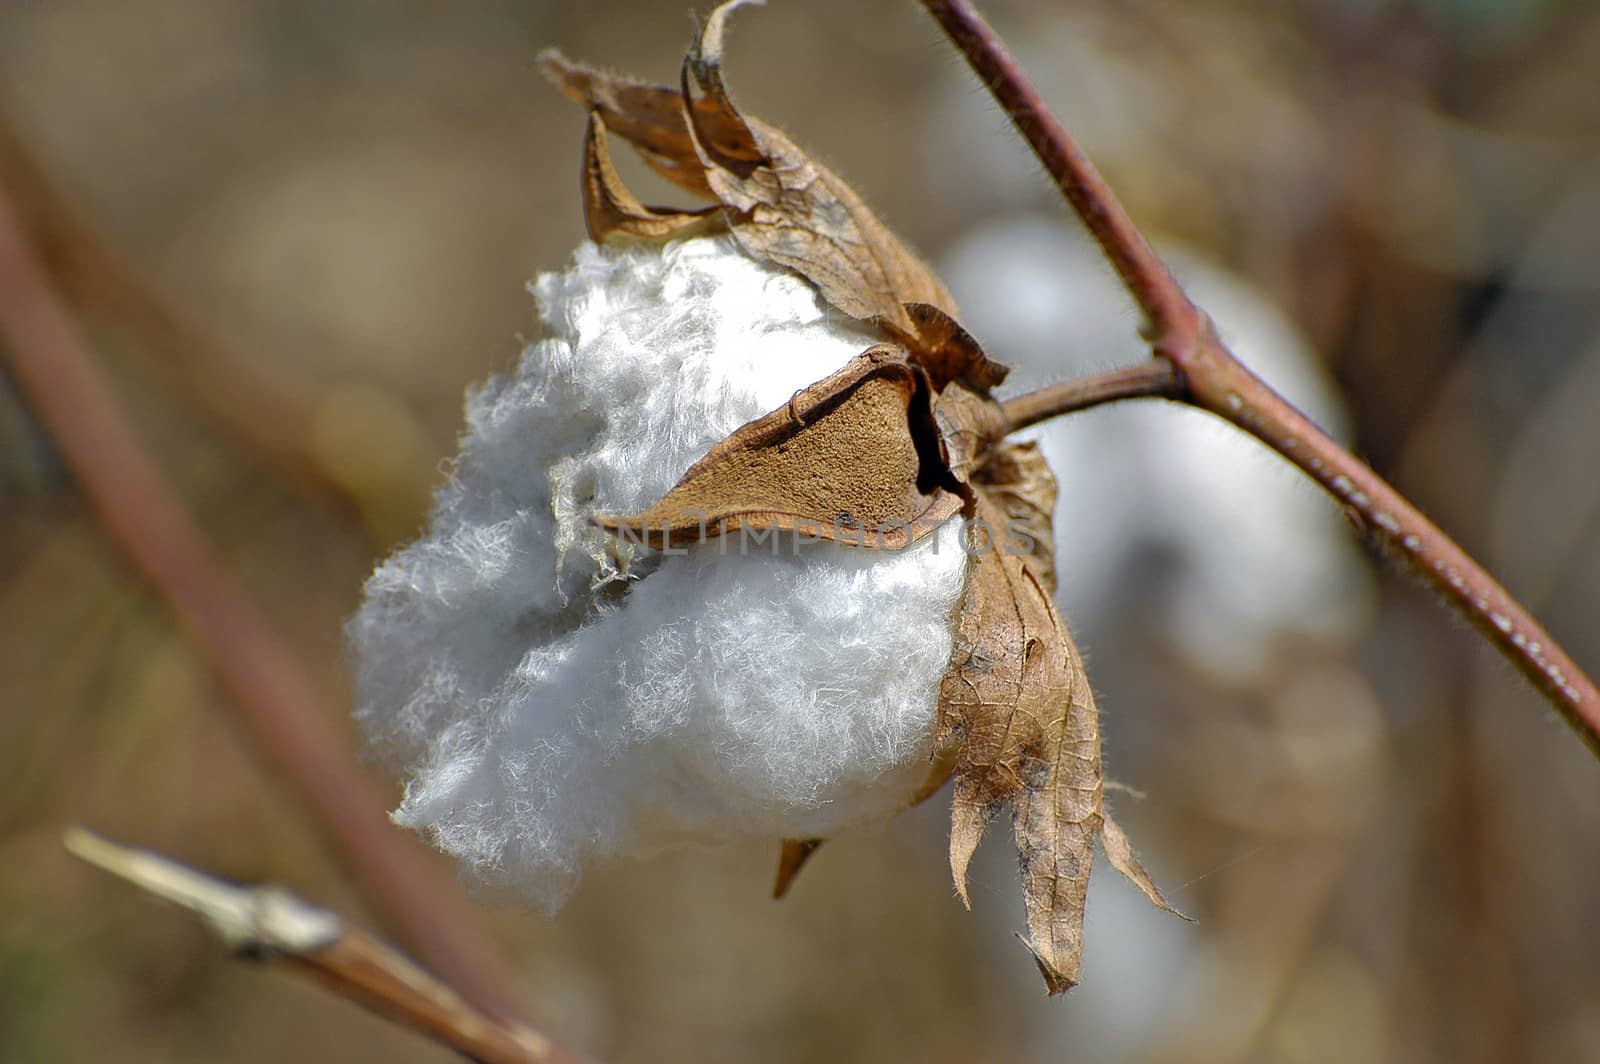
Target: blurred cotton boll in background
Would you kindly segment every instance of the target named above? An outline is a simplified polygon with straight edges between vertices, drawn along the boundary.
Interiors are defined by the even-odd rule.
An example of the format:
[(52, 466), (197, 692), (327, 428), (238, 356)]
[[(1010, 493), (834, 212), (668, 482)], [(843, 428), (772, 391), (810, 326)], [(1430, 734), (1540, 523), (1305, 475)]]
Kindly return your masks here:
[(749, 259), (727, 238), (622, 251), (585, 244), (569, 268), (534, 283), (547, 338), (528, 347), (516, 369), (470, 394), (460, 452), (422, 538), (381, 564), (349, 629), (358, 668), (359, 718), (374, 748), (407, 782), (397, 821), (425, 832), (480, 878), (555, 909), (593, 857), (648, 854), (681, 843), (817, 835), (897, 812), (927, 774), (939, 680), (950, 656), (949, 617), (964, 587), (965, 561), (955, 524), (899, 553), (728, 537), (669, 554), (614, 559), (587, 517), (646, 509), (713, 445), (881, 339), (825, 308), (805, 280)]
[[(1031, 1038), (1039, 1059), (1056, 1059), (1066, 1043), (1086, 1059), (1234, 1059), (1250, 1045), (1308, 929), (1315, 926), (1382, 789), (1383, 722), (1370, 688), (1350, 661), (1376, 599), (1369, 567), (1339, 509), (1299, 473), (1229, 424), (1178, 404), (1142, 399), (1071, 415), (1032, 428), (1059, 480), (1055, 525), (1060, 605), (1080, 642), (1104, 714), (1108, 775), (1150, 793), (1143, 803), (1112, 793), (1112, 807), (1142, 842), (1142, 857), (1178, 907), (1200, 918), (1198, 928), (1163, 920), (1114, 882), (1095, 882), (1087, 909), (1085, 981), (1058, 1010), (1038, 1014)], [(1148, 359), (1138, 313), (1094, 244), (1061, 217), (1022, 215), (990, 223), (964, 237), (939, 263), (968, 324), (992, 357), (1013, 365), (1007, 395)], [(1259, 291), (1204, 259), (1167, 247), (1162, 255), (1244, 362), (1336, 437), (1346, 432), (1340, 399), (1307, 343)], [(980, 904), (979, 914), (1000, 923), (1013, 917)], [(991, 865), (979, 872), (1003, 883), (1005, 872)], [(1250, 973), (1247, 979), (1217, 977), (1220, 970)]]
[[(1206, 414), (1166, 402), (1139, 401), (1050, 421), (1030, 432), (1041, 443), (1060, 484), (1055, 527), (1063, 611), (1075, 625), (1093, 627), (1135, 589), (1160, 601), (1155, 613), (1174, 645), (1194, 666), (1226, 679), (1244, 679), (1269, 665), (1283, 637), (1343, 641), (1355, 636), (1372, 603), (1369, 570), (1338, 511), (1315, 486), (1243, 433)], [(966, 321), (993, 357), (1015, 366), (1006, 389), (1011, 395), (1070, 377), (1128, 365), (1149, 357), (1136, 311), (1097, 249), (1053, 218), (1024, 217), (980, 228), (945, 256), (942, 272), (961, 301)], [(1337, 438), (1345, 432), (1342, 410), (1331, 383), (1293, 327), (1249, 286), (1200, 259), (1166, 248), (1162, 254), (1244, 363)]]

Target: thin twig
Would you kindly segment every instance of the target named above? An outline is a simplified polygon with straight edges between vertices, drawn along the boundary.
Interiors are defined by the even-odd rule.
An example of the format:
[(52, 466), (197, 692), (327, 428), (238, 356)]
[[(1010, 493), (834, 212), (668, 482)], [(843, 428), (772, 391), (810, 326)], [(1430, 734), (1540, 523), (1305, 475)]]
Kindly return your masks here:
[(70, 829), (63, 842), (72, 854), (200, 916), (232, 952), (249, 959), (286, 962), (315, 976), (335, 992), (391, 1020), (405, 1025), (482, 1064), (542, 1064), (573, 1059), (540, 1033), (520, 1023), (484, 1013), (389, 946), (328, 911), (314, 907), (281, 887), (236, 885), (189, 868), (152, 853), (116, 844), (81, 829)]
[(1402, 495), (1346, 451), (1251, 372), (1220, 341), (1205, 314), (1185, 295), (1091, 164), (1046, 107), (994, 33), (966, 0), (921, 0), (1004, 108), (1108, 257), (1146, 318), (1145, 334), (1157, 356), (1175, 367), (1182, 379), (1181, 393), (1167, 396), (1211, 412), (1256, 437), (1305, 472), (1358, 518), (1369, 533), (1424, 577), (1545, 695), (1596, 755), (1600, 757), (1600, 690), (1522, 605), (1516, 602), (1490, 575)]
[(1136, 398), (1182, 399), (1185, 392), (1184, 380), (1169, 361), (1153, 359), (1146, 363), (1128, 368), (1062, 382), (1008, 399), (1002, 405), (1011, 433), (1045, 420), (1107, 403)]
[(256, 745), (294, 781), (373, 900), (429, 965), (480, 1008), (509, 1016), (503, 964), (469, 918), (456, 892), (421, 847), (386, 821), (387, 794), (359, 768), (346, 738), (308, 677), (232, 577), (215, 548), (191, 522), (177, 496), (131, 430), (102, 371), (26, 241), (4, 188), (0, 190), (0, 348), (24, 397), (63, 456), (110, 537), (165, 600), (213, 668)]

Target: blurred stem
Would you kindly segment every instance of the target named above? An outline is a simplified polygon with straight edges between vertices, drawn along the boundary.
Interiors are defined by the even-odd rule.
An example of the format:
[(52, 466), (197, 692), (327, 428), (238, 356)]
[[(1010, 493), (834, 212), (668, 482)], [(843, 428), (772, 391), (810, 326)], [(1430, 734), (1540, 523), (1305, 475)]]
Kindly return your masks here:
[(49, 283), (46, 271), (28, 242), (5, 188), (0, 187), (0, 350), (26, 400), (66, 462), (109, 536), (167, 603), (214, 670), (254, 744), (296, 784), (367, 893), (427, 962), (480, 1009), (509, 1016), (503, 989), (509, 983), (500, 960), (470, 920), (455, 891), (426, 852), (387, 821), (388, 795), (360, 769), (343, 730), (307, 675), (230, 574), (220, 554), (191, 521), (176, 494), (130, 428), (96, 358)]
[[(1145, 332), (1158, 362), (1168, 364), (1179, 377), (1177, 388), (1161, 394), (1224, 418), (1282, 455), (1333, 495), (1369, 534), (1430, 583), (1546, 696), (1596, 755), (1600, 757), (1600, 690), (1533, 617), (1490, 575), (1404, 497), (1250, 372), (1218, 338), (1209, 319), (1184, 293), (1104, 181), (1046, 106), (994, 33), (967, 0), (921, 0), (1010, 117), (1106, 255), (1145, 316)], [(1026, 396), (1010, 401), (1024, 411), (1045, 407), (1042, 398)]]
[(240, 886), (197, 871), (150, 852), (124, 847), (76, 827), (65, 834), (65, 846), (76, 856), (151, 893), (197, 914), (237, 956), (286, 963), (315, 977), (337, 993), (386, 1018), (417, 1031), (481, 1064), (539, 1064), (572, 1059), (532, 1028), (482, 1012), (386, 944), (351, 926), (334, 913), (316, 908), (279, 886)]
[(184, 315), (134, 267), (52, 179), (4, 111), (0, 109), (0, 180), (56, 289), (79, 311), (120, 329), (169, 391), (240, 445), (285, 487), (349, 514), (355, 502), (309, 450), (317, 398), (310, 391), (264, 369), (260, 361), (231, 350)]

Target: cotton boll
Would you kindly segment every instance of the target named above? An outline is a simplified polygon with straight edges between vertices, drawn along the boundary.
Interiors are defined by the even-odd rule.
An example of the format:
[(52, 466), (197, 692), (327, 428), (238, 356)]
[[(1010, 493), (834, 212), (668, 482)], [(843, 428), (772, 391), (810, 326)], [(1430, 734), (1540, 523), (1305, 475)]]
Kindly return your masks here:
[[(1159, 556), (1170, 561), (1160, 615), (1175, 646), (1195, 665), (1223, 678), (1246, 679), (1275, 659), (1278, 639), (1289, 636), (1338, 641), (1353, 636), (1368, 608), (1371, 594), (1369, 574), (1337, 509), (1315, 486), (1243, 433), (1208, 415), (1169, 404), (1142, 401), (1052, 421), (1034, 429), (1060, 485), (1055, 524), (1063, 606), (1069, 617), (1091, 624), (1112, 605), (1141, 560)], [(1064, 227), (1058, 218), (1023, 218), (992, 224), (964, 240), (942, 263), (944, 276), (962, 301), (965, 321), (995, 358), (1017, 364), (1006, 389), (1013, 394), (1066, 378), (1136, 363), (1150, 356), (1138, 333), (1138, 313), (1096, 248)], [(1336, 392), (1303, 339), (1259, 293), (1212, 264), (1168, 247), (1162, 254), (1244, 363), (1336, 437), (1345, 428)]]
[(547, 338), (527, 348), (517, 369), (468, 395), (467, 426), (449, 482), (439, 490), (427, 534), (379, 566), (349, 630), (358, 669), (359, 719), (376, 753), (407, 778), (398, 822), (426, 832), (482, 879), (509, 887), (553, 909), (571, 892), (586, 861), (610, 855), (640, 855), (687, 842), (825, 834), (899, 809), (927, 773), (938, 686), (951, 650), (949, 622), (964, 587), (965, 560), (954, 525), (897, 554), (816, 543), (796, 553), (792, 541), (716, 540), (674, 554), (636, 558), (625, 577), (587, 517), (647, 509), (712, 445), (882, 339), (829, 310), (803, 279), (749, 259), (725, 238), (622, 251), (585, 245), (569, 268), (534, 282)]

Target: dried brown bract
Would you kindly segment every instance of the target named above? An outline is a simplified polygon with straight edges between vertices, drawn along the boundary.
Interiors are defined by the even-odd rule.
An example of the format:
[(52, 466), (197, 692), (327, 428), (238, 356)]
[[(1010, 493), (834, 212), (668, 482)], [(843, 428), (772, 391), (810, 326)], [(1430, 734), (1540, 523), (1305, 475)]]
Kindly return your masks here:
[(961, 486), (948, 471), (933, 414), (933, 396), (928, 374), (900, 349), (886, 345), (868, 350), (837, 372), (794, 396), (787, 405), (742, 427), (697, 462), (658, 504), (637, 516), (595, 518), (598, 526), (658, 546), (674, 546), (746, 528), (792, 532), (847, 544), (898, 549), (929, 533), (962, 510)]
[[(718, 444), (653, 507), (640, 514), (596, 517), (594, 522), (619, 537), (670, 548), (742, 530), (792, 532), (865, 549), (901, 549), (958, 515), (966, 520), (969, 552), (967, 590), (952, 626), (955, 648), (940, 689), (935, 761), (913, 805), (954, 777), (950, 868), (964, 904), (967, 865), (990, 818), (1010, 805), (1024, 883), (1031, 948), (1051, 994), (1070, 988), (1079, 978), (1084, 900), (1097, 837), (1113, 865), (1163, 908), (1168, 907), (1104, 808), (1097, 711), (1080, 657), (1053, 602), (1053, 476), (1035, 446), (1005, 442), (1006, 419), (991, 392), (1006, 373), (957, 322), (954, 302), (940, 281), (868, 209), (852, 189), (777, 130), (735, 108), (721, 74), (722, 37), (734, 1), (714, 10), (685, 60), (678, 88), (644, 85), (575, 64), (552, 52), (540, 62), (557, 87), (589, 110), (582, 184), (589, 233), (599, 242), (660, 241), (726, 230), (749, 255), (806, 277), (832, 306), (853, 317), (876, 323), (891, 337)], [(664, 177), (713, 204), (693, 211), (646, 206), (625, 188), (609, 158), (608, 133), (625, 137)], [(774, 892), (781, 896), (821, 839), (786, 840)]]
[[(575, 64), (552, 50), (540, 56), (541, 68), (559, 89), (591, 112), (584, 171), (585, 212), (591, 235), (597, 242), (671, 238), (705, 224), (705, 212), (644, 207), (624, 186), (609, 163), (606, 129), (630, 140), (654, 169), (685, 190), (720, 204), (721, 222), (752, 257), (793, 269), (814, 284), (830, 304), (855, 318), (878, 321), (896, 337), (917, 347), (927, 328), (909, 304), (924, 304), (952, 318), (955, 304), (941, 282), (869, 209), (843, 180), (813, 160), (778, 129), (740, 113), (729, 96), (721, 72), (722, 39), (727, 15), (738, 3), (716, 8), (684, 62), (679, 89), (645, 85)], [(934, 339), (944, 327), (940, 321), (929, 336)]]

